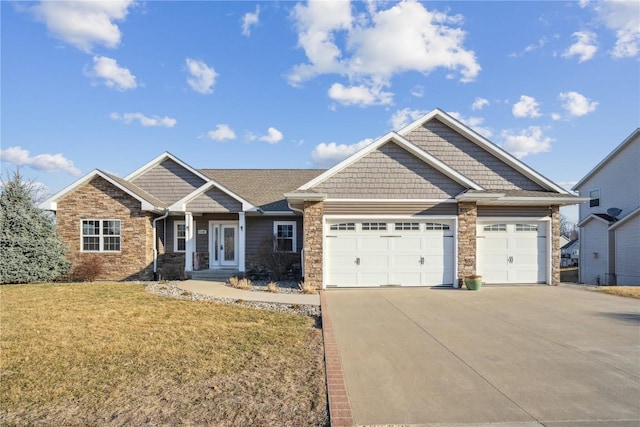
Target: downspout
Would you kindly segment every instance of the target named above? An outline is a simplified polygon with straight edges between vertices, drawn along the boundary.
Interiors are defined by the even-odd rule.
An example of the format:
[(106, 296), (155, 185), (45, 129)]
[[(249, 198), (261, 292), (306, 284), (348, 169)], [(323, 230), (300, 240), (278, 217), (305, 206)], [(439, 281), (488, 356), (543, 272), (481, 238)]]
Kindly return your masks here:
[(305, 270), (304, 267), (304, 254), (305, 250), (304, 229), (305, 226), (304, 211), (303, 209), (294, 208), (291, 204), (287, 199), (287, 204), (289, 208), (290, 209), (295, 212), (298, 212), (302, 214), (303, 222), (303, 246), (301, 250), (301, 273), (304, 281)]
[[(169, 214), (169, 209), (165, 208), (163, 215), (154, 219), (152, 223), (153, 233), (153, 276), (154, 280), (158, 280), (157, 273), (157, 261), (158, 257), (157, 248), (157, 221), (166, 219)], [(166, 234), (166, 225), (164, 228)], [(165, 241), (166, 243), (166, 238)]]

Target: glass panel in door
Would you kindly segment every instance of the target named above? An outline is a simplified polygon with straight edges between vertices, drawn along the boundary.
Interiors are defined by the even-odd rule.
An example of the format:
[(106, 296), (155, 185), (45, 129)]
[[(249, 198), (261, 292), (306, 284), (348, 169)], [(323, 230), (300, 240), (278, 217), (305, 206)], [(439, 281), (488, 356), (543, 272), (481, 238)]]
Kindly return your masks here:
[(221, 256), (221, 265), (234, 265), (237, 263), (236, 246), (236, 225), (230, 226), (222, 226), (222, 232), (223, 248)]

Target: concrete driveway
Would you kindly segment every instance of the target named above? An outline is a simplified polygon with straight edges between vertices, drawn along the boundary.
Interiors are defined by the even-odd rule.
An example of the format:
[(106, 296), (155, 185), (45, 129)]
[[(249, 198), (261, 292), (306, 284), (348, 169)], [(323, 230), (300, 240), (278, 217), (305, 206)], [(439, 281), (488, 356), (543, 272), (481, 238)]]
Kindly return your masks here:
[(499, 287), (483, 287), (480, 291), (430, 288), (362, 290), (328, 290), (324, 296), (342, 364), (353, 421), (357, 425), (402, 424), (427, 425), (481, 425), (500, 422), (502, 426), (640, 426), (640, 300), (611, 296), (572, 287), (525, 286)]

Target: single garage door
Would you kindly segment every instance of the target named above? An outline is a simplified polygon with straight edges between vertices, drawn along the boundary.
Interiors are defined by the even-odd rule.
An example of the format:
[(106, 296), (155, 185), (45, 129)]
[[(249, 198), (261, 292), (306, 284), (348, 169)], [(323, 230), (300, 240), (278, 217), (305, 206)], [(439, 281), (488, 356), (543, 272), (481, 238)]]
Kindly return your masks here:
[(478, 222), (477, 233), (477, 272), (482, 275), (484, 283), (501, 284), (509, 284), (546, 283), (546, 255), (547, 251), (546, 230), (546, 222), (524, 222), (518, 223), (496, 222)]
[(423, 221), (329, 221), (325, 237), (326, 259), (326, 286), (363, 287), (371, 287), (387, 285), (418, 286), (452, 285), (454, 274), (454, 249), (453, 220), (427, 220)]

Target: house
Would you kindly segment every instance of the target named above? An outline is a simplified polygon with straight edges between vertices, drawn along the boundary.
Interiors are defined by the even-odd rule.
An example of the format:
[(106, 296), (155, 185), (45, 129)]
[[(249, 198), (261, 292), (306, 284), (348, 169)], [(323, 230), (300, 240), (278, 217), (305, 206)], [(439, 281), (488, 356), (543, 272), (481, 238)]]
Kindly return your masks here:
[(581, 203), (579, 207), (580, 252), (579, 274), (581, 283), (608, 285), (640, 285), (640, 128), (638, 128), (580, 180), (573, 188), (583, 197), (588, 198), (587, 202)]
[(579, 245), (580, 247), (579, 239), (573, 239), (575, 240), (568, 241), (565, 245), (561, 246), (561, 267), (574, 267), (578, 266), (579, 262)]
[(50, 198), (40, 206), (56, 213), (58, 232), (70, 247), (69, 256), (75, 264), (90, 254), (99, 254), (106, 262), (105, 278), (119, 279), (146, 278), (177, 269), (193, 275), (196, 271), (223, 270), (242, 272), (259, 268), (261, 250), (288, 256), (301, 267), (306, 282), (320, 288), (339, 286), (358, 287), (393, 285), (414, 286), (457, 285), (464, 276), (479, 273), (486, 283), (560, 283), (559, 206), (576, 203), (580, 200), (438, 108), (399, 131), (386, 134), (329, 170), (220, 170), (195, 168), (165, 152), (122, 179), (97, 169)]

